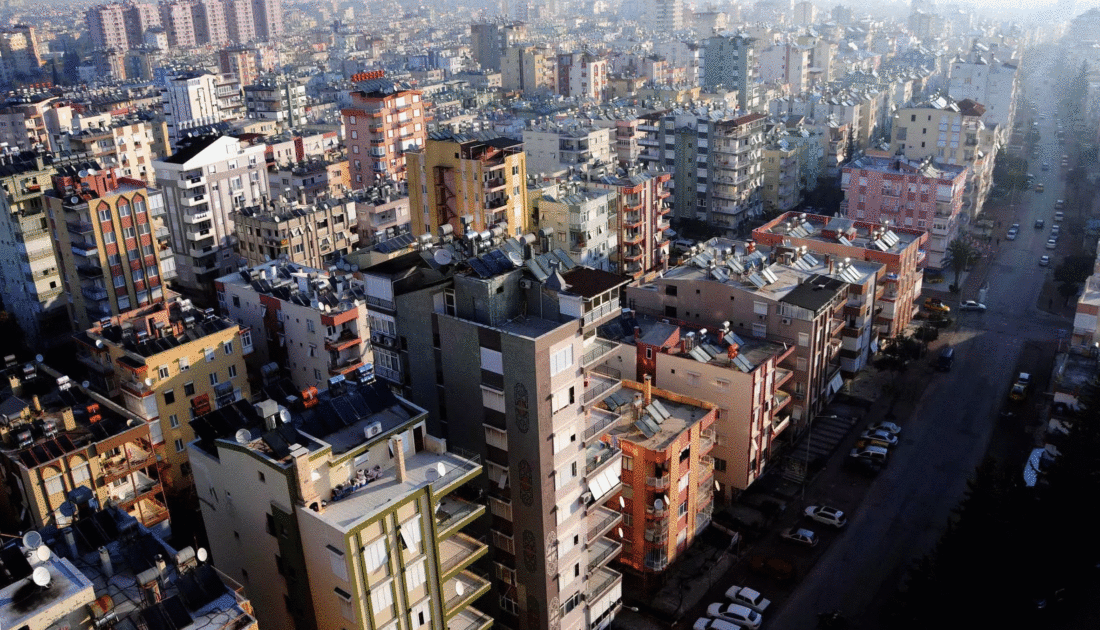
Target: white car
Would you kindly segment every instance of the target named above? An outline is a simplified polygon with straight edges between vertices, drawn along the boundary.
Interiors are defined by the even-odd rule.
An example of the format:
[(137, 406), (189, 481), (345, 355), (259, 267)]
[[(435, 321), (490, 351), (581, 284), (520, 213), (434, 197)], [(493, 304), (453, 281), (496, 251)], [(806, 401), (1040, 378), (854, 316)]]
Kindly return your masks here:
[(742, 627), (724, 620), (707, 618), (706, 617), (697, 619), (693, 626), (693, 630), (742, 630)]
[(712, 603), (707, 607), (707, 614), (713, 618), (731, 623), (744, 628), (756, 629), (762, 624), (762, 618), (759, 613), (739, 604), (734, 604)]
[(1009, 229), (1006, 234), (1006, 239), (1011, 241), (1016, 239), (1018, 233), (1018, 229)]
[(1052, 250), (1056, 248), (1057, 244), (1057, 243), (1056, 239), (1051, 238), (1053, 239), (1049, 239), (1046, 243), (1046, 248)]
[(875, 431), (867, 430), (862, 433), (860, 437), (861, 440), (873, 440), (887, 443), (891, 446), (895, 446), (897, 444), (898, 440), (897, 436), (891, 432), (880, 430)]
[(878, 422), (871, 422), (866, 428), (867, 431), (886, 431), (896, 435), (900, 434), (901, 430), (900, 426), (892, 422), (882, 421)]
[(986, 307), (985, 305), (973, 300), (963, 301), (960, 305), (959, 310), (964, 311), (985, 311)]
[(771, 602), (760, 593), (747, 587), (739, 586), (732, 586), (725, 592), (725, 596), (734, 603), (741, 605), (761, 613), (765, 611)]
[(1046, 255), (1045, 255), (1040, 258), (1039, 262), (1039, 266), (1040, 266), (1044, 267), (1049, 266), (1050, 260), (1050, 256)]
[(828, 506), (809, 506), (804, 511), (805, 516), (813, 520), (839, 529), (844, 527), (848, 523), (847, 519), (842, 511)]

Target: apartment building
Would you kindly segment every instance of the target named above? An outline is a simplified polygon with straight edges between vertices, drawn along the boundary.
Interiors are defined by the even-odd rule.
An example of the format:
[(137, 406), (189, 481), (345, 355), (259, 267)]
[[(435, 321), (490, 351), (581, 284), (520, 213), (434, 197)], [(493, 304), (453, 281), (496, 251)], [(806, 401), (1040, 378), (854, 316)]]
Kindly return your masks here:
[(575, 98), (581, 101), (590, 101), (601, 102), (607, 97), (608, 87), (608, 61), (587, 52), (561, 53), (557, 55), (557, 94), (564, 97)]
[[(905, 330), (919, 307), (918, 303), (922, 289), (924, 265), (928, 255), (927, 244), (930, 237), (927, 231), (872, 222), (807, 214), (786, 213), (754, 230), (753, 239), (762, 246), (805, 248), (816, 256), (823, 255), (825, 261), (832, 260), (836, 270), (850, 262), (857, 266), (860, 261), (884, 265), (885, 274), (878, 273), (873, 301), (874, 323), (880, 338), (894, 337)], [(865, 297), (854, 300), (861, 303), (861, 312), (847, 314), (863, 316), (862, 303), (867, 295), (857, 283), (852, 285), (849, 299), (853, 298), (852, 292), (861, 292)]]
[(251, 397), (245, 358), (252, 350), (252, 332), (233, 321), (216, 315), (211, 308), (204, 311), (192, 308), (187, 301), (156, 304), (97, 322), (87, 330), (76, 335), (78, 359), (88, 367), (92, 385), (123, 405), (127, 411), (150, 423), (151, 440), (159, 462), (160, 479), (171, 494), (185, 494), (192, 488), (192, 468), (187, 459), (186, 445), (195, 438), (189, 420), (210, 411)]
[(192, 2), (185, 0), (173, 0), (159, 4), (161, 26), (166, 30), (170, 48), (179, 50), (193, 48), (197, 45), (195, 22), (192, 6)]
[(528, 192), (531, 208), (531, 225), (546, 233), (553, 245), (569, 252), (570, 257), (580, 265), (610, 271), (618, 268), (618, 223), (620, 212), (618, 190), (585, 188), (581, 182), (567, 182), (549, 184)]
[(305, 160), (287, 165), (270, 164), (268, 170), (269, 188), (274, 196), (307, 204), (314, 204), (323, 199), (338, 199), (344, 196), (350, 185), (350, 162), (337, 152), (326, 155), (310, 156)]
[(238, 575), (255, 603), (259, 623), (267, 628), (368, 629), (403, 627), (425, 630), (487, 630), (493, 620), (471, 605), (490, 590), (490, 580), (470, 565), (487, 553), (487, 546), (462, 530), (485, 512), (469, 485), (484, 472), (480, 460), (429, 434), (424, 410), (398, 397), (375, 380), (353, 381), (340, 379), (310, 398), (280, 394), (252, 405), (241, 402), (192, 420), (198, 440), (189, 445), (196, 485), (215, 563), (229, 575)]
[(27, 24), (14, 24), (0, 30), (0, 58), (10, 77), (35, 80), (39, 78), (42, 62), (41, 52), (35, 27)]
[(556, 53), (550, 47), (531, 45), (516, 45), (505, 48), (501, 62), (501, 83), (504, 90), (517, 91), (527, 95), (543, 95), (555, 93), (558, 83)]
[(5, 543), (2, 548), (5, 570), (0, 581), (0, 625), (35, 630), (61, 625), (76, 630), (93, 630), (112, 623), (127, 627), (169, 623), (178, 630), (258, 630), (251, 602), (244, 597), (242, 587), (205, 561), (205, 550), (188, 547), (177, 550), (166, 543), (164, 535), (146, 528), (118, 507), (93, 503), (93, 494), (79, 490), (68, 494), (67, 509), (71, 514), (64, 527), (28, 531), (25, 536)]
[(218, 86), (218, 76), (208, 72), (190, 72), (175, 75), (166, 79), (165, 83), (161, 89), (162, 107), (167, 124), (170, 143), (175, 148), (185, 136), (187, 130), (208, 125), (222, 121), (224, 117), (219, 103)]
[(66, 105), (57, 104), (58, 98), (48, 92), (40, 92), (9, 97), (0, 107), (0, 141), (13, 149), (26, 151), (48, 149), (52, 151), (60, 150), (54, 139), (56, 134), (71, 127), (72, 108)]
[(170, 522), (162, 485), (155, 471), (157, 462), (153, 448), (149, 423), (42, 363), (10, 364), (5, 370), (6, 390), (0, 396), (4, 424), (0, 428), (0, 467), (7, 479), (19, 479), (18, 483), (0, 486), (0, 496), (7, 521), (20, 530), (65, 526), (66, 516), (61, 507), (71, 492), (85, 492), (102, 505), (110, 501), (144, 526), (166, 534), (170, 533)]
[(930, 157), (937, 164), (968, 166), (962, 210), (974, 218), (980, 213), (992, 186), (992, 172), (997, 148), (1003, 144), (1005, 129), (999, 132), (988, 130), (984, 122), (985, 106), (970, 100), (956, 101), (941, 96), (913, 106), (899, 109), (894, 116), (890, 150), (892, 154), (901, 155), (910, 160), (923, 160)]
[(163, 187), (169, 228), (176, 257), (177, 281), (183, 286), (197, 290), (210, 290), (210, 283), (216, 278), (237, 269), (239, 255), (234, 250), (234, 229), (232, 213), (243, 208), (259, 206), (270, 193), (264, 158), (265, 147), (261, 144), (246, 145), (240, 139), (230, 136), (207, 135), (189, 140), (170, 156), (154, 162), (158, 183)]
[(702, 133), (698, 134), (696, 143), (704, 147), (709, 144), (710, 156), (705, 193), (697, 193), (696, 200), (705, 195), (705, 208), (708, 224), (724, 229), (728, 235), (739, 231), (747, 220), (760, 216), (763, 212), (762, 192), (764, 172), (763, 165), (764, 123), (767, 117), (763, 114), (755, 113), (730, 119), (715, 121), (709, 137)]
[(85, 26), (89, 35), (92, 49), (106, 49), (111, 48), (125, 50), (129, 48), (129, 42), (123, 5), (116, 3), (95, 6), (85, 11)]
[(549, 124), (535, 124), (523, 130), (523, 146), (526, 157), (528, 173), (532, 175), (561, 173), (570, 169), (579, 172), (600, 166), (609, 166), (615, 163), (612, 141), (613, 129), (575, 125), (568, 126), (551, 123)]
[[(256, 38), (262, 41), (276, 42), (284, 35), (283, 11), (282, 0), (251, 0), (254, 29)], [(240, 40), (242, 44), (246, 40)]]
[(660, 277), (626, 290), (626, 305), (642, 314), (717, 330), (732, 331), (744, 340), (750, 337), (787, 344), (796, 350), (778, 365), (792, 371), (791, 391), (795, 400), (790, 403), (790, 437), (785, 441), (792, 442), (808, 427), (811, 420), (843, 385), (839, 356), (845, 323), (842, 314), (847, 298), (849, 283), (820, 273), (821, 261), (812, 266), (775, 263), (751, 241), (742, 245), (723, 239), (711, 239), (689, 262), (669, 270)]
[(794, 43), (784, 43), (767, 46), (758, 52), (757, 58), (759, 65), (759, 77), (762, 82), (769, 83), (778, 83), (787, 85), (790, 93), (799, 94), (810, 87), (811, 79), (811, 68), (812, 50)]
[[(234, 74), (241, 85), (251, 85), (268, 69), (260, 66), (260, 57), (258, 49), (243, 45), (226, 47), (218, 52), (218, 66), (220, 74)], [(247, 0), (235, 0), (234, 5), (251, 8), (251, 3)], [(252, 41), (250, 38), (236, 41)]]
[(498, 71), (502, 70), (502, 55), (504, 51), (527, 37), (527, 25), (521, 22), (501, 23), (488, 22), (484, 23), (473, 23), (470, 27), (470, 50), (471, 56), (482, 69)]
[(950, 97), (958, 101), (969, 99), (985, 106), (984, 122), (989, 126), (998, 125), (1012, 129), (1019, 95), (1019, 77), (1018, 64), (1015, 60), (1001, 61), (992, 53), (981, 51), (976, 44), (967, 55), (957, 55), (950, 63), (947, 91)]
[(470, 135), (447, 132), (433, 132), (423, 147), (408, 152), (408, 187), (413, 234), (434, 233), (444, 225), (449, 224), (454, 233), (461, 236), (469, 231), (485, 232), (496, 226), (509, 235), (518, 235), (527, 232), (526, 158), (521, 141), (486, 134)]
[(82, 165), (62, 165), (52, 179), (53, 188), (45, 193), (45, 202), (50, 228), (68, 302), (70, 319), (77, 331), (88, 328), (97, 320), (163, 301), (165, 297), (163, 269), (171, 270), (167, 230), (160, 224), (164, 203), (161, 191), (147, 186), (140, 180), (116, 177), (114, 169), (102, 169), (95, 162)]
[(336, 276), (327, 270), (278, 259), (218, 278), (215, 283), (219, 308), (229, 318), (256, 333), (253, 352), (248, 359), (254, 373), (262, 373), (266, 379), (280, 370), (300, 390), (317, 386), (324, 388), (329, 377), (356, 372), (370, 372), (374, 361), (372, 351), (372, 330), (385, 327), (369, 318), (364, 295), (364, 283), (349, 275)]
[(964, 196), (970, 169), (965, 165), (955, 165), (935, 162), (931, 157), (919, 161), (879, 154), (869, 154), (855, 160), (843, 168), (841, 186), (845, 193), (845, 199), (841, 205), (841, 213), (851, 219), (927, 231), (930, 236), (926, 244), (927, 256), (923, 266), (934, 269), (944, 269), (948, 244), (959, 235), (963, 217)]
[(222, 46), (229, 42), (229, 35), (225, 3), (221, 0), (192, 0), (191, 8), (194, 27), (196, 44), (200, 46), (210, 45), (215, 46)]
[(357, 224), (353, 221), (355, 206), (351, 198), (321, 199), (305, 204), (275, 200), (257, 206), (242, 208), (232, 214), (238, 253), (246, 262), (246, 266), (254, 266), (269, 260), (281, 259), (316, 268), (324, 268), (339, 261), (356, 247), (359, 241), (358, 235), (352, 230)]
[(656, 33), (672, 34), (689, 26), (685, 17), (686, 11), (683, 0), (647, 0), (644, 4), (644, 16), (646, 25)]
[(150, 116), (133, 115), (125, 117), (103, 119), (97, 118), (86, 124), (78, 118), (72, 132), (63, 139), (68, 141), (69, 150), (74, 153), (87, 155), (106, 167), (115, 169), (120, 177), (143, 180), (149, 186), (156, 185), (156, 175), (151, 163), (156, 155), (153, 145), (153, 121)]
[(802, 201), (802, 197), (800, 148), (784, 141), (779, 141), (764, 147), (762, 163), (762, 199), (765, 213), (781, 213), (795, 209)]
[(408, 195), (401, 192), (396, 182), (385, 182), (381, 184), (353, 191), (352, 196), (355, 202), (355, 214), (357, 222), (360, 246), (371, 245), (394, 237), (400, 232), (408, 232), (411, 222), (409, 199)]
[(422, 92), (380, 77), (373, 76), (359, 82), (360, 89), (351, 93), (352, 106), (341, 110), (345, 131), (345, 141), (351, 166), (352, 188), (363, 188), (386, 180), (405, 181), (407, 174), (407, 153), (423, 148), (427, 138), (426, 107)]
[(245, 107), (248, 119), (258, 119), (274, 121), (278, 129), (283, 130), (296, 128), (306, 123), (306, 88), (305, 81), (301, 79), (291, 79), (280, 75), (280, 77), (265, 79), (250, 84), (242, 83)]
[(252, 0), (225, 0), (226, 28), (230, 41), (236, 42), (241, 45), (257, 41), (256, 24), (253, 12)]
[(668, 261), (669, 251), (669, 240), (666, 235), (670, 228), (669, 216), (672, 211), (668, 201), (671, 193), (666, 189), (672, 177), (670, 173), (651, 170), (641, 170), (632, 166), (621, 176), (589, 177), (584, 184), (587, 189), (599, 191), (605, 190), (618, 192), (618, 215), (609, 221), (608, 229), (616, 232), (618, 247), (612, 251), (611, 260), (616, 271), (632, 278), (637, 279), (650, 272), (662, 270)]
[[(48, 153), (9, 153), (0, 157), (0, 280), (5, 308), (17, 321), (29, 347), (42, 347), (70, 331), (69, 316), (58, 255), (54, 249), (43, 193), (52, 187), (52, 176), (56, 173), (55, 158)], [(65, 163), (59, 156), (57, 166)]]
[(759, 79), (759, 63), (756, 57), (756, 40), (742, 35), (716, 35), (707, 39), (703, 57), (703, 87), (712, 93), (720, 87), (737, 91), (738, 106), (740, 110), (756, 111), (765, 105), (761, 100), (759, 90), (756, 85)]
[[(713, 404), (654, 387), (647, 376), (645, 383), (624, 380), (622, 390), (604, 401), (609, 413), (620, 416), (608, 436), (622, 448), (622, 512), (631, 516), (622, 528), (621, 542), (609, 537), (597, 539), (596, 547), (602, 546), (609, 557), (622, 547), (617, 562), (625, 569), (641, 575), (660, 573), (676, 560), (710, 524), (713, 510), (716, 459), (713, 455), (718, 412)], [(620, 507), (614, 499), (610, 506)], [(635, 400), (641, 405), (634, 409)]]

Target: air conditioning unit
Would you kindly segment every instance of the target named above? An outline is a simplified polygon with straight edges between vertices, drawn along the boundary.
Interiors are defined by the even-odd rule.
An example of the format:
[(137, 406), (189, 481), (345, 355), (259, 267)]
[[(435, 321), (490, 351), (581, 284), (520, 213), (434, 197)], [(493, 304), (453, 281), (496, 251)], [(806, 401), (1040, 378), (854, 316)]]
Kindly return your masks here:
[(366, 438), (371, 438), (379, 435), (382, 431), (382, 426), (381, 422), (375, 422), (371, 424), (366, 426), (364, 430)]
[(520, 279), (519, 285), (521, 289), (527, 290), (532, 288), (532, 281), (529, 279)]
[(785, 317), (781, 319), (781, 323), (785, 325), (790, 325), (791, 323), (791, 319)]
[(373, 343), (381, 343), (383, 339), (382, 335), (380, 334), (371, 334), (371, 339)]

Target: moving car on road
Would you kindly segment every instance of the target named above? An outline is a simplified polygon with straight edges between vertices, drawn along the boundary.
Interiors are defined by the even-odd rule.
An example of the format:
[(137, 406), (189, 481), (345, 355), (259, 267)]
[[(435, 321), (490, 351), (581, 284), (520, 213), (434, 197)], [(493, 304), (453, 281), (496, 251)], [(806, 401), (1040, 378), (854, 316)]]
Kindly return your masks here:
[(985, 305), (973, 300), (966, 300), (961, 303), (959, 309), (962, 311), (980, 311), (984, 312), (986, 309)]
[(1035, 229), (1041, 229), (1044, 227), (1045, 223), (1044, 219), (1039, 218), (1041, 219), (1036, 219), (1034, 226)]
[(827, 506), (809, 506), (804, 511), (805, 515), (812, 520), (837, 528), (842, 528), (848, 523), (847, 519), (842, 510)]
[(1039, 265), (1043, 267), (1045, 267), (1049, 265), (1050, 261), (1050, 256), (1048, 255), (1043, 255), (1039, 260)]
[(1029, 392), (1031, 384), (1031, 377), (1029, 373), (1021, 372), (1018, 376), (1016, 381), (1012, 387), (1009, 396), (1011, 400), (1019, 402), (1024, 400)]
[(1036, 193), (1040, 193), (1044, 192), (1045, 188), (1043, 183), (1038, 183), (1035, 188)]
[(931, 311), (949, 313), (951, 308), (945, 304), (938, 298), (929, 297), (924, 302), (924, 307)]
[(761, 613), (765, 611), (771, 602), (767, 599), (759, 592), (747, 587), (739, 586), (732, 586), (725, 592), (725, 596), (734, 603), (741, 605)]
[(780, 532), (780, 537), (790, 542), (811, 547), (817, 546), (819, 539), (814, 531), (802, 528), (794, 527)]

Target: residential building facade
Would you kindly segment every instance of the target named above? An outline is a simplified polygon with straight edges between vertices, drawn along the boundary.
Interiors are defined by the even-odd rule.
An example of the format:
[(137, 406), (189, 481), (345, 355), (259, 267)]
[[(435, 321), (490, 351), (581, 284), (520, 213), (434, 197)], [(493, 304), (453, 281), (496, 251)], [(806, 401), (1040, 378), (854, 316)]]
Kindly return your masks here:
[(361, 83), (365, 89), (351, 93), (352, 107), (341, 110), (345, 131), (345, 137), (351, 169), (352, 187), (357, 189), (367, 187), (386, 180), (405, 181), (407, 174), (407, 153), (422, 148), (427, 139), (426, 108), (428, 104), (422, 100), (422, 92), (406, 88), (379, 78), (374, 78)]

